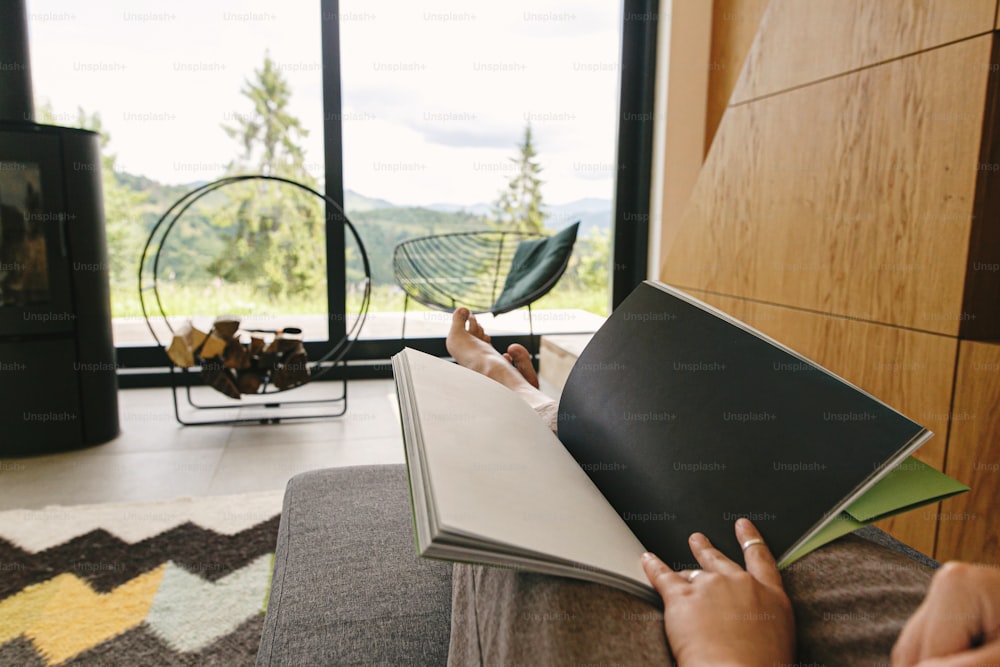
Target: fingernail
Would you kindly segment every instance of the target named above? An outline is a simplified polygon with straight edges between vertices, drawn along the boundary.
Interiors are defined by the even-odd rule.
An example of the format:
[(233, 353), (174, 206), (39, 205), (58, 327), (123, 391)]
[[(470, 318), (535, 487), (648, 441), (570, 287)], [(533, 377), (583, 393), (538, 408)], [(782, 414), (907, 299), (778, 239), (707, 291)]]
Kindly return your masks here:
[(741, 518), (736, 521), (737, 527), (742, 529), (746, 529), (750, 528), (750, 521), (745, 518)]
[(644, 561), (651, 561), (655, 559), (655, 555), (650, 552), (646, 552), (642, 554), (641, 559)]
[(697, 532), (692, 534), (689, 538), (690, 542), (698, 544), (702, 544), (706, 542), (707, 538), (702, 534)]

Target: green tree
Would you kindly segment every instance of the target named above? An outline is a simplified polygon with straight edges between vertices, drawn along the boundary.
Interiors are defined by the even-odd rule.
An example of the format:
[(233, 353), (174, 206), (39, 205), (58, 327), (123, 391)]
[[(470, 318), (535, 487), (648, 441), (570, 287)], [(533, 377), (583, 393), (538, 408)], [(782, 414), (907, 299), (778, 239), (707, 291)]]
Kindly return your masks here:
[(518, 146), (518, 156), (510, 159), (515, 164), (515, 170), (508, 183), (493, 206), (496, 223), (499, 228), (506, 230), (538, 233), (544, 230), (543, 197), (541, 191), (542, 182), (540, 175), (542, 168), (536, 159), (537, 154), (533, 144), (531, 126), (529, 122), (525, 128), (523, 140)]
[(589, 235), (581, 240), (580, 250), (577, 254), (577, 260), (573, 272), (579, 287), (584, 291), (606, 293), (609, 285), (610, 250), (610, 236), (609, 231), (594, 227)]
[(269, 175), (286, 177), (312, 184), (312, 180), (304, 166), (304, 151), (297, 142), (309, 134), (298, 119), (288, 112), (288, 106), (291, 96), (291, 88), (269, 53), (265, 52), (263, 67), (254, 71), (254, 77), (245, 81), (241, 93), (251, 103), (251, 112), (234, 112), (235, 125), (222, 125), (227, 135), (239, 142), (243, 149), (242, 155), (230, 163), (230, 172), (248, 171)]
[[(282, 295), (300, 295), (321, 285), (325, 277), (324, 209), (321, 200), (299, 188), (271, 181), (249, 181), (225, 187), (224, 200), (213, 199), (216, 208), (209, 214), (214, 225), (228, 231), (226, 248), (208, 267), (209, 272), (226, 281), (250, 284), (273, 300)], [(239, 142), (243, 153), (229, 164), (230, 173), (256, 173), (287, 178), (315, 188), (315, 181), (305, 169), (305, 152), (297, 142), (309, 134), (300, 121), (288, 112), (291, 90), (279, 67), (266, 53), (263, 66), (255, 71), (253, 78), (245, 81), (241, 93), (250, 102), (251, 112), (234, 114), (236, 125), (222, 127), (228, 135)]]

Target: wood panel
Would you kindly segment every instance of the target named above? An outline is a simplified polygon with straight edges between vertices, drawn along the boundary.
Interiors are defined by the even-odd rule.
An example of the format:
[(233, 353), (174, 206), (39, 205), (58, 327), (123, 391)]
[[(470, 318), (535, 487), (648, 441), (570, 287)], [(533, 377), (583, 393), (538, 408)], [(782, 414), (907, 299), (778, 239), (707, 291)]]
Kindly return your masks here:
[(773, 0), (761, 23), (761, 29), (747, 58), (747, 66), (734, 91), (732, 102), (737, 103), (816, 81), (858, 68), (868, 66), (993, 30), (996, 0)]
[(705, 153), (707, 153), (739, 77), (743, 66), (756, 34), (769, 0), (715, 0), (713, 9), (709, 75), (708, 102), (705, 137)]
[(963, 341), (960, 346), (957, 379), (946, 466), (946, 473), (972, 487), (970, 493), (942, 502), (940, 527), (935, 558), (942, 561), (953, 559), (1000, 563), (1000, 449), (1000, 344)]
[[(870, 393), (935, 432), (935, 436), (917, 454), (918, 458), (939, 469), (944, 469), (953, 373), (958, 342), (953, 338), (803, 311), (690, 290), (691, 294), (715, 306), (778, 340)], [(935, 553), (936, 506), (908, 513), (880, 523), (880, 527), (926, 554)]]
[(1000, 217), (1000, 33), (994, 33), (984, 113), (984, 122), (978, 171), (972, 231), (970, 241), (962, 312), (974, 315), (961, 320), (960, 337), (964, 339), (989, 340), (1000, 338), (1000, 301), (1000, 224), (996, 224)]
[(659, 258), (666, 257), (705, 160), (705, 127), (707, 115), (709, 68), (713, 4), (704, 0), (672, 0), (669, 27), (669, 39), (665, 41), (669, 56), (663, 60), (668, 66), (665, 82), (666, 93), (663, 97), (665, 115), (662, 125), (662, 162), (661, 195), (658, 227), (655, 212), (650, 224), (655, 228), (650, 242), (656, 242), (656, 231), (660, 232), (658, 263), (662, 263)]
[(728, 109), (662, 268), (663, 280), (680, 286), (950, 335), (959, 331), (991, 39), (985, 36)]

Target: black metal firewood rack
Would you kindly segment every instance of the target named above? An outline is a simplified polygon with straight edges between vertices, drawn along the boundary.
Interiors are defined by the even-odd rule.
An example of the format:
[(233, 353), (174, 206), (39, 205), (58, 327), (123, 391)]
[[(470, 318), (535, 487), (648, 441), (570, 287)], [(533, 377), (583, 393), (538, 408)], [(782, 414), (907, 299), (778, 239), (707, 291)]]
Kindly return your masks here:
[[(291, 420), (343, 417), (347, 409), (347, 354), (359, 336), (366, 319), (371, 297), (371, 270), (369, 260), (359, 233), (338, 202), (303, 183), (277, 176), (252, 174), (226, 177), (195, 188), (174, 202), (153, 226), (141, 254), (138, 277), (139, 298), (146, 324), (167, 358), (175, 417), (180, 424), (188, 426), (229, 424), (274, 423)], [(229, 185), (248, 181), (265, 181), (281, 183), (301, 190), (325, 201), (327, 221), (332, 219), (350, 234), (358, 250), (364, 273), (360, 304), (356, 312), (344, 313), (345, 333), (309, 365), (308, 380), (281, 389), (266, 380), (258, 391), (235, 400), (215, 391), (207, 392), (215, 400), (200, 400), (195, 397), (191, 387), (205, 387), (194, 368), (180, 367), (166, 355), (166, 350), (177, 333), (161, 298), (161, 254), (171, 233), (184, 214), (202, 198)], [(336, 369), (341, 370), (339, 380), (322, 383), (335, 388), (334, 395), (317, 398), (284, 398), (287, 394), (322, 378)], [(163, 329), (158, 333), (153, 320), (160, 320), (170, 333), (171, 341), (161, 340)], [(245, 332), (280, 334), (279, 330), (241, 329)], [(237, 413), (219, 417), (225, 411)]]

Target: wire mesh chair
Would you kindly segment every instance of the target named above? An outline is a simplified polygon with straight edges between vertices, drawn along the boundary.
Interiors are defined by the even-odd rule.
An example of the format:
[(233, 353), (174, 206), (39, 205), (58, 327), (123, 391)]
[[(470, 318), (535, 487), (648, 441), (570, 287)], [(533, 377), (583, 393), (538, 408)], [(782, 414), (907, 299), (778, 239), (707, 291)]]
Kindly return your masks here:
[(579, 221), (551, 236), (513, 231), (475, 231), (426, 236), (405, 241), (396, 246), (393, 257), (394, 278), (405, 294), (402, 333), (403, 340), (406, 333), (406, 316), (410, 298), (435, 310), (449, 312), (464, 306), (474, 313), (491, 313), (495, 316), (527, 305), (532, 346), (535, 347), (531, 305), (554, 287), (567, 268), (577, 236)]

